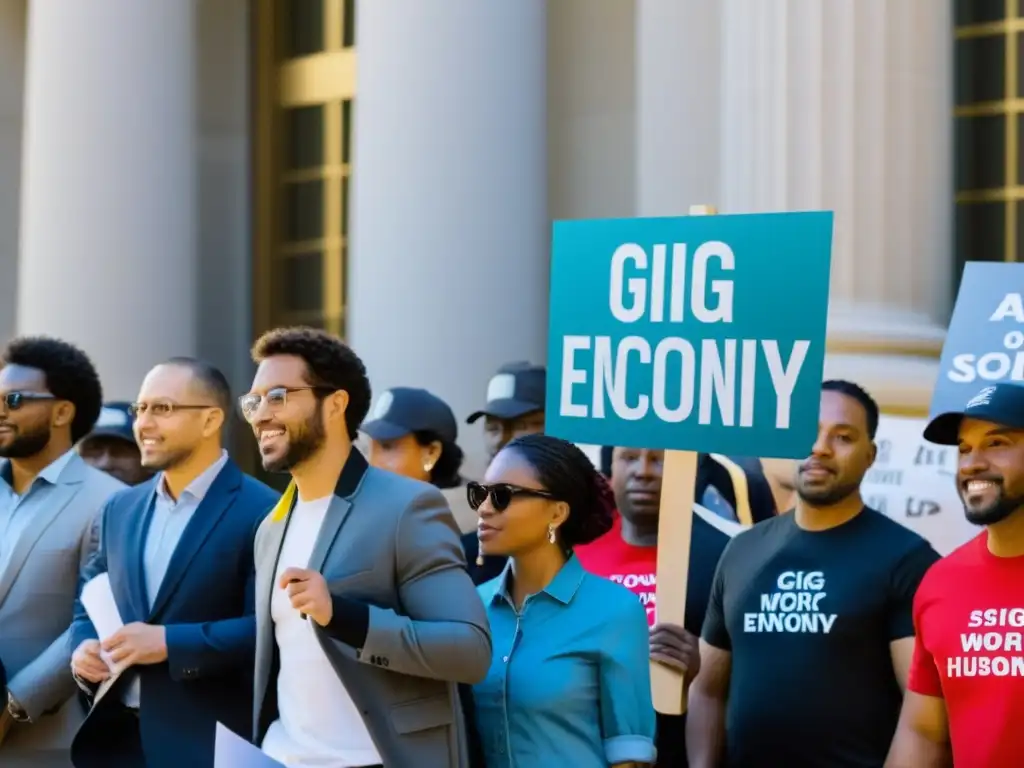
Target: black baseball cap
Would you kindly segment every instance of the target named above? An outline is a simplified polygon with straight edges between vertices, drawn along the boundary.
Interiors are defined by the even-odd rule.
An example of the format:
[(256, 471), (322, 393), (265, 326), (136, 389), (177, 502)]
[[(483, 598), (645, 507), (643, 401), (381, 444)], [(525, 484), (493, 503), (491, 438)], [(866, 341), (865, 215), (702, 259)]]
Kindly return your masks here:
[(135, 445), (136, 441), (133, 431), (133, 417), (130, 410), (130, 402), (111, 402), (103, 405), (98, 419), (91, 432), (83, 438), (83, 442), (96, 437), (109, 437), (122, 439)]
[(523, 362), (517, 362), (503, 365), (490, 380), (487, 390), (487, 401), (484, 407), (467, 417), (467, 423), (471, 424), (484, 416), (506, 420), (515, 419), (530, 413), (545, 410), (546, 372), (545, 367)]
[(457, 442), (457, 424), (453, 411), (442, 399), (424, 389), (401, 387), (396, 387), (381, 393), (370, 414), (371, 420), (362, 425), (361, 430), (373, 440), (394, 440), (414, 432), (425, 431), (435, 433), (444, 443), (453, 444)]
[(943, 413), (935, 417), (926, 427), (923, 434), (926, 440), (941, 445), (957, 445), (959, 441), (959, 429), (963, 419), (968, 418), (990, 422), (1014, 429), (1024, 429), (1024, 387), (1010, 383), (1000, 383), (984, 387), (968, 401), (962, 410)]

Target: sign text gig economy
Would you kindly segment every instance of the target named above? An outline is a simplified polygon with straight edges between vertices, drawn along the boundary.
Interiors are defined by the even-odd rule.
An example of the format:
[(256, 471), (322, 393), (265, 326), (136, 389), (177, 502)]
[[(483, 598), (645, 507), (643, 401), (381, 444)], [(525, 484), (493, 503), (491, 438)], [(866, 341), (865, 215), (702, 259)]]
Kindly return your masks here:
[(694, 325), (733, 324), (735, 256), (728, 243), (712, 239), (693, 247), (686, 243), (658, 244), (647, 250), (635, 242), (620, 244), (610, 260), (609, 308), (614, 319), (625, 325), (645, 320), (647, 324), (671, 324), (673, 333), (653, 342), (640, 335), (566, 335), (562, 337), (562, 374), (559, 412), (562, 417), (601, 419), (610, 416), (629, 421), (641, 420), (652, 411), (661, 422), (677, 423), (695, 420), (699, 425), (754, 427), (757, 372), (768, 373), (774, 395), (774, 429), (789, 428), (793, 392), (810, 348), (810, 340), (800, 339), (781, 345), (776, 339), (730, 338), (696, 329)]

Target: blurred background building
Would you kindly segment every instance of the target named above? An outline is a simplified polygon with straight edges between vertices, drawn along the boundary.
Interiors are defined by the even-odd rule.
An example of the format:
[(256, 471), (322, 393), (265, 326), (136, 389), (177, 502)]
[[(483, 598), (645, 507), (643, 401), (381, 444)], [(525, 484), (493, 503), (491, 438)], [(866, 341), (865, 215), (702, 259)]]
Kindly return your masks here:
[[(1021, 250), (1023, 61), (1020, 0), (547, 0), (75, 0), (4, 0), (0, 5), (0, 334), (46, 332), (78, 342), (97, 360), (110, 398), (131, 398), (148, 366), (171, 354), (200, 354), (225, 369), (240, 392), (249, 384), (248, 346), (255, 334), (274, 325), (309, 322), (344, 335), (367, 362), (376, 389), (402, 384), (428, 387), (466, 415), (480, 403), (490, 374), (503, 361), (545, 358), (550, 219), (679, 214), (699, 202), (730, 212), (827, 208), (836, 210), (828, 373), (863, 382), (891, 413), (918, 414), (926, 409), (962, 261), (1016, 259)], [(479, 453), (476, 430), (463, 428), (470, 457)]]

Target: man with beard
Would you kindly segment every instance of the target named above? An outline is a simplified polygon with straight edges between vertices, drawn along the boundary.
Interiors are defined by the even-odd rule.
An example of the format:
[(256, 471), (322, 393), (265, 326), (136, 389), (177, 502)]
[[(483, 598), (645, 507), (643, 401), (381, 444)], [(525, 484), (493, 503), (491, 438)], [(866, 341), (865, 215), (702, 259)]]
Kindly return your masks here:
[[(80, 602), (72, 626), (72, 673), (86, 691), (98, 693), (96, 686), (107, 683), (74, 741), (71, 756), (76, 768), (168, 768), (213, 766), (216, 722), (247, 735), (251, 714), (251, 682), (255, 633), (253, 582), (253, 545), (257, 526), (278, 497), (271, 489), (242, 473), (223, 449), (222, 430), (233, 405), (228, 383), (218, 369), (192, 358), (175, 358), (149, 371), (131, 408), (143, 467), (160, 473), (150, 481), (116, 494), (103, 509), (101, 545), (84, 578), (106, 574), (124, 626), (110, 637), (100, 637)], [(114, 681), (107, 660), (117, 672)]]
[(266, 470), (290, 473), (292, 481), (280, 503), (262, 525), (256, 540), (257, 634), (253, 737), (266, 754), (289, 766), (468, 766), (466, 732), (455, 684), (481, 682), (491, 665), (491, 643), (485, 611), (467, 572), (455, 522), (440, 491), (429, 484), (371, 467), (353, 445), (372, 398), (363, 362), (342, 340), (312, 328), (287, 328), (268, 332), (253, 345), (253, 360), (259, 365), (250, 393), (240, 398), (241, 411), (252, 425)]
[(0, 484), (0, 656), (7, 678), (4, 709), (0, 711), (0, 764), (7, 768), (68, 766), (67, 750), (84, 713), (68, 670), (71, 654), (68, 626), (74, 604), (80, 572), (97, 547), (99, 510), (111, 494), (124, 487), (119, 481), (87, 465), (71, 448), (94, 426), (103, 400), (99, 378), (89, 358), (75, 346), (53, 339), (38, 337), (12, 340), (0, 358)]
[(723, 554), (714, 580), (700, 644), (702, 667), (690, 691), (686, 741), (691, 767), (763, 768), (815, 766), (838, 768), (882, 765), (894, 732), (913, 649), (912, 604), (917, 585), (938, 556), (924, 539), (864, 504), (858, 489), (876, 454), (873, 437), (878, 425), (878, 406), (861, 387), (846, 381), (826, 381), (822, 386), (818, 434), (808, 458), (799, 465), (796, 481), (797, 501), (794, 512), (765, 521), (733, 538)]
[(1004, 382), (983, 388), (961, 411), (939, 415), (925, 428), (924, 437), (935, 444), (959, 446), (957, 484), (968, 521), (986, 528), (980, 535), (947, 556), (928, 572), (915, 598), (914, 613), (917, 638), (907, 695), (886, 768), (934, 768), (954, 764), (959, 768), (1019, 765), (1024, 754), (1024, 732), (1019, 725), (1024, 715), (1024, 658), (1024, 602), (1021, 585), (1024, 581), (1024, 387)]

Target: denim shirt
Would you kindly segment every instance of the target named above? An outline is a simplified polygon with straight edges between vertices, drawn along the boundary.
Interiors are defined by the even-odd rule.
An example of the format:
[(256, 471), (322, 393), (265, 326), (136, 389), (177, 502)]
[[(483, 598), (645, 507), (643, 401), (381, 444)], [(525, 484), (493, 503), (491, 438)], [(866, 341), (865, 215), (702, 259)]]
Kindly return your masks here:
[(486, 680), (473, 687), (475, 718), (488, 768), (535, 768), (539, 766), (565, 766), (569, 768), (602, 768), (622, 762), (654, 763), (655, 716), (650, 689), (648, 626), (644, 607), (627, 588), (585, 572), (575, 556), (571, 557), (543, 592), (528, 596), (517, 614), (508, 590), (511, 562), (499, 576), (477, 588), (488, 610), (494, 655)]

